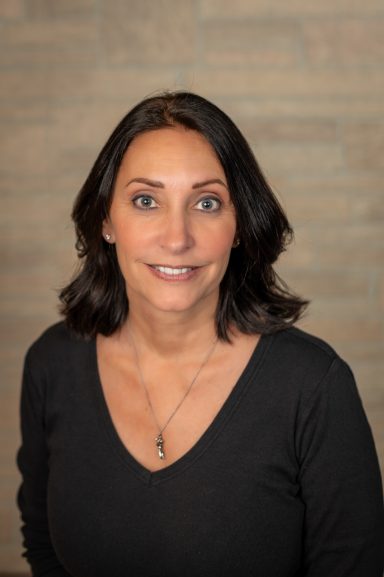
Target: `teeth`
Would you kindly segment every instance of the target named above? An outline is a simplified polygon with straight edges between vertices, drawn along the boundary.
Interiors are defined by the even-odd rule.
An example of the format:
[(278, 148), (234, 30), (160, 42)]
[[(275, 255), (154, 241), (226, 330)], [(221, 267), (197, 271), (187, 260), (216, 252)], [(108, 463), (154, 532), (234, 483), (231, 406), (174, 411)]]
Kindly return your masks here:
[(154, 266), (155, 269), (163, 273), (164, 274), (177, 276), (176, 275), (184, 274), (192, 270), (192, 268), (191, 267), (179, 268), (173, 268), (161, 266)]

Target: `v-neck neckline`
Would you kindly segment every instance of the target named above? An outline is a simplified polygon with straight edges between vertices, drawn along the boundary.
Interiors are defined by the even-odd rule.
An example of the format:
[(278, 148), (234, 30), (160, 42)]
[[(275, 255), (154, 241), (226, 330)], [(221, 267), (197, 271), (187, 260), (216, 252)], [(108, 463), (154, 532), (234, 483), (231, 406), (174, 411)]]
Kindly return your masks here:
[(134, 457), (123, 442), (115, 426), (107, 403), (102, 384), (98, 366), (96, 337), (92, 342), (91, 353), (91, 363), (95, 388), (97, 404), (104, 428), (112, 448), (119, 458), (148, 486), (158, 484), (170, 479), (192, 465), (206, 451), (236, 410), (251, 381), (251, 376), (253, 382), (256, 375), (260, 370), (265, 356), (273, 340), (273, 335), (261, 335), (248, 361), (231, 391), (211, 422), (198, 439), (186, 452), (175, 461), (164, 468), (153, 471), (149, 470)]

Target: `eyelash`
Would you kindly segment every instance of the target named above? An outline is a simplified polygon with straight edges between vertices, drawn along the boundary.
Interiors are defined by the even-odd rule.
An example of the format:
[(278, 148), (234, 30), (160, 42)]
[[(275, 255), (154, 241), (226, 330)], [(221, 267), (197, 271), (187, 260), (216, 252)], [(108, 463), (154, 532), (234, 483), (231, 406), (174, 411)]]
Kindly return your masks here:
[(149, 206), (143, 206), (138, 203), (144, 199), (147, 199), (152, 202), (155, 202), (153, 198), (149, 195), (146, 195), (142, 194), (137, 196), (132, 199), (132, 202), (135, 207), (140, 209), (143, 210), (151, 210), (157, 207)]
[(211, 209), (204, 210), (204, 212), (216, 212), (221, 209), (222, 203), (218, 198), (214, 197), (205, 197), (200, 200), (199, 200), (197, 204), (200, 204), (205, 202), (209, 202), (215, 204), (213, 205), (217, 205), (213, 208), (209, 208)]
[[(149, 195), (142, 194), (133, 198), (132, 202), (135, 207), (141, 210), (152, 210), (158, 206), (153, 198)], [(204, 212), (216, 212), (220, 210), (222, 203), (218, 198), (212, 196), (208, 196), (201, 199), (195, 204), (198, 205), (202, 203), (209, 202), (213, 204), (215, 208), (201, 209)], [(145, 199), (149, 201), (155, 203), (155, 206), (144, 206), (139, 203)]]

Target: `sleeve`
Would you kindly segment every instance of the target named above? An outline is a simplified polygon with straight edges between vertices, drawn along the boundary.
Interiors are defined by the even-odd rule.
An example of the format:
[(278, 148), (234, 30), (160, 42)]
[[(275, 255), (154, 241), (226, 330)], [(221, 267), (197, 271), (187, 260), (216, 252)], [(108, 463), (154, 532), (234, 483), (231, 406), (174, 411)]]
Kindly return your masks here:
[(45, 436), (44, 417), (44, 411), (43, 376), (39, 379), (33, 378), (30, 368), (27, 355), (23, 374), (20, 411), (22, 443), (17, 458), (18, 465), (22, 476), (22, 482), (18, 494), (18, 503), (21, 514), (22, 524), (23, 544), (25, 548), (24, 555), (30, 564), (33, 577), (70, 577), (57, 558), (50, 539), (47, 510), (48, 455)]
[(306, 403), (298, 419), (296, 440), (300, 466), (300, 479), (301, 494), (305, 507), (304, 546), (304, 577), (383, 577), (384, 535), (384, 517), (382, 488), (379, 467), (372, 436), (351, 371), (344, 362), (336, 357), (326, 376)]

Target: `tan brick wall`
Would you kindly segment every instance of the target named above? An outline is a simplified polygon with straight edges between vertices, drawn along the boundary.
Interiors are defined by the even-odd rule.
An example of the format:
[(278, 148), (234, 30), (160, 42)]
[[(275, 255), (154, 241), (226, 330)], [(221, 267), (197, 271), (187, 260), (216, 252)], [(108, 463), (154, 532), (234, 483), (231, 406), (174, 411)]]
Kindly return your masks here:
[(14, 463), (18, 437), (17, 409), (21, 366), (25, 349), (44, 327), (57, 318), (55, 289), (63, 284), (74, 267), (73, 234), (69, 217), (72, 201), (98, 151), (116, 122), (137, 100), (158, 89), (186, 88), (211, 98), (232, 115), (244, 131), (296, 228), (296, 242), (281, 261), (280, 270), (290, 283), (314, 302), (302, 325), (333, 343), (354, 369), (373, 429), (380, 457), (384, 464), (384, 266), (384, 0), (289, 0), (135, 0), (0, 0), (0, 231), (1, 281), (0, 422), (0, 570), (21, 570), (26, 566), (20, 558), (19, 520), (14, 502), (18, 478)]

